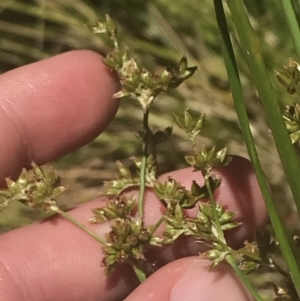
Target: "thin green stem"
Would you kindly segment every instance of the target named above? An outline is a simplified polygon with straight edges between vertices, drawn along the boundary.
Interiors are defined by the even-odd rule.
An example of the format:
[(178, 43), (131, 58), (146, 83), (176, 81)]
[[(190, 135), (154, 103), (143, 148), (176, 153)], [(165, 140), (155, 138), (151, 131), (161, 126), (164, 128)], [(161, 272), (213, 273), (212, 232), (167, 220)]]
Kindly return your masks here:
[(87, 233), (92, 237), (99, 242), (104, 245), (106, 244), (105, 240), (98, 236), (87, 228), (86, 226), (82, 224), (77, 220), (72, 217), (72, 216), (65, 212), (59, 209), (55, 211), (60, 214), (62, 216), (68, 220), (73, 223), (81, 229)]
[(275, 258), (270, 257), (269, 261), (270, 261), (269, 263), (272, 269), (273, 269), (285, 277), (289, 278), (291, 276), (286, 272), (284, 271), (274, 259)]
[[(298, 58), (299, 60), (300, 58), (300, 30), (295, 10), (292, 0), (283, 0), (285, 1), (281, 1), (282, 7), (286, 18), (285, 18), (288, 24), (293, 42), (295, 47)], [(298, 6), (299, 8), (299, 3)]]
[(300, 26), (300, 4), (299, 0), (292, 0), (292, 3), (295, 14), (298, 22), (298, 26)]
[(214, 216), (214, 221), (218, 235), (218, 240), (226, 244), (226, 242), (223, 231), (222, 232), (221, 226), (216, 208), (217, 208), (217, 204), (215, 198), (213, 194), (209, 180), (209, 174), (206, 172), (202, 172), (203, 178), (204, 176), (205, 185), (207, 189), (211, 203), (212, 203), (213, 212)]
[(137, 277), (140, 282), (141, 283), (146, 280), (146, 276), (144, 272), (138, 267), (135, 265), (133, 265), (133, 269)]
[[(237, 114), (244, 139), (245, 140), (250, 158), (253, 164), (260, 188), (264, 198), (274, 230), (284, 257), (289, 269), (295, 285), (299, 290), (300, 286), (300, 274), (292, 243), (286, 230), (277, 212), (268, 187), (258, 156), (249, 124), (243, 93), (233, 49), (231, 42), (225, 15), (222, 0), (214, 0), (214, 2), (219, 29), (222, 37), (222, 46), (224, 58), (235, 105)], [(273, 105), (271, 109), (276, 106), (273, 98)], [(241, 15), (241, 18), (248, 16)], [(234, 1), (230, 1), (232, 6)], [(235, 15), (239, 11), (234, 11)], [(262, 78), (260, 79), (263, 81), (266, 79)], [(247, 35), (247, 31), (243, 34)]]
[(143, 226), (144, 207), (144, 203), (146, 184), (146, 169), (148, 153), (148, 143), (149, 127), (148, 123), (149, 117), (149, 109), (144, 110), (143, 123), (143, 133), (144, 131), (142, 146), (142, 159), (140, 173), (140, 184), (139, 189), (138, 210), (138, 221), (141, 226)]
[(119, 46), (118, 40), (116, 36), (113, 36), (112, 38), (115, 50), (120, 51)]
[(165, 217), (163, 215), (159, 220), (154, 226), (152, 229), (150, 234), (151, 236), (154, 235), (154, 234), (161, 224), (165, 221)]
[(234, 270), (248, 290), (257, 301), (264, 301), (264, 300), (259, 294), (255, 288), (253, 287), (251, 283), (246, 276), (243, 271), (240, 270), (235, 260), (231, 254), (226, 257), (226, 259), (227, 261)]

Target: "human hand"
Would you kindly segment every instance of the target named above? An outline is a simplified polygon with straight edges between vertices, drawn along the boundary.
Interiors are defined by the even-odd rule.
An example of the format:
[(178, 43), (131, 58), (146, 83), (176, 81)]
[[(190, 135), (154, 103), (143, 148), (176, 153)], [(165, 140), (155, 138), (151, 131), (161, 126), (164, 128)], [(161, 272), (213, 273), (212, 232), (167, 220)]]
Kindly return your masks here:
[[(229, 267), (222, 263), (215, 271), (208, 272), (209, 263), (196, 255), (203, 249), (203, 245), (184, 239), (170, 247), (164, 248), (153, 255), (153, 259), (158, 261), (158, 265), (169, 263), (160, 269), (139, 286), (135, 276), (129, 267), (121, 267), (112, 277), (106, 278), (101, 263), (103, 257), (101, 245), (81, 230), (60, 217), (56, 216), (45, 222), (38, 223), (3, 234), (0, 238), (0, 300), (7, 301), (77, 301), (105, 301), (120, 300), (133, 301), (151, 300), (160, 301), (229, 300), (233, 301), (252, 300)], [(117, 91), (118, 85), (108, 69), (102, 64), (101, 57), (89, 51), (74, 51), (16, 69), (0, 76), (0, 132), (4, 134), (0, 138), (0, 178), (4, 186), (4, 178), (18, 176), (22, 167), (28, 167), (31, 161), (42, 164), (59, 157), (85, 144), (97, 136), (113, 118), (119, 103), (111, 97)], [(228, 239), (232, 245), (239, 245), (246, 239), (251, 239), (254, 231), (262, 228), (266, 222), (266, 210), (250, 162), (236, 157), (231, 164), (219, 171), (223, 179), (222, 184), (215, 197), (231, 210), (237, 213), (237, 219), (244, 221), (242, 226), (230, 232)], [(91, 225), (87, 221), (92, 215), (91, 208), (99, 207), (99, 199), (69, 211), (72, 215), (100, 236), (109, 230), (106, 225)], [(148, 192), (146, 204), (146, 221), (157, 220), (163, 208), (153, 194)], [(162, 176), (170, 176), (188, 186), (193, 179), (202, 177), (189, 169), (185, 169)]]

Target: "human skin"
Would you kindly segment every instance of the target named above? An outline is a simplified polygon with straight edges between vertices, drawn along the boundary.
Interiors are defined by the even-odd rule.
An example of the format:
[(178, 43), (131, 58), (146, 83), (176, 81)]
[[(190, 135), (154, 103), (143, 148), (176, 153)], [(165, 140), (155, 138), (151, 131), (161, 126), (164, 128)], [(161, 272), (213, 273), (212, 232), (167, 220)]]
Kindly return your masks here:
[[(103, 301), (116, 300), (137, 301), (143, 300), (168, 301), (186, 300), (191, 301), (212, 300), (229, 300), (233, 301), (252, 300), (229, 267), (225, 263), (212, 272), (208, 271), (209, 263), (197, 256), (204, 247), (198, 243), (182, 239), (174, 248), (165, 248), (153, 256), (161, 268), (139, 286), (135, 276), (129, 267), (121, 267), (111, 278), (106, 278), (103, 273), (101, 245), (87, 234), (59, 216), (0, 235), (0, 300), (9, 301), (81, 301)], [(119, 88), (118, 82), (109, 69), (104, 66), (99, 55), (89, 51), (73, 51), (10, 71), (0, 76), (0, 132), (5, 134), (0, 136), (0, 180), (3, 187), (5, 176), (15, 178), (20, 172), (22, 167), (28, 167), (31, 161), (42, 164), (60, 157), (87, 143), (100, 134), (114, 117), (120, 103), (111, 97)], [(244, 225), (228, 234), (228, 241), (234, 246), (241, 245), (245, 239), (251, 239), (255, 230), (262, 229), (267, 221), (266, 209), (251, 165), (247, 160), (236, 157), (230, 165), (216, 172), (224, 179), (216, 195), (217, 201), (221, 202), (228, 210), (236, 212), (238, 220), (244, 221)], [(92, 215), (91, 209), (106, 201), (105, 199), (98, 199), (75, 208), (70, 213), (97, 234), (102, 235), (109, 230), (107, 225), (90, 225), (87, 221)], [(155, 196), (148, 192), (146, 196), (146, 222), (157, 220), (161, 214), (162, 208)], [(171, 176), (188, 187), (195, 178), (200, 184), (201, 176), (190, 169), (186, 169), (170, 173), (161, 177)]]

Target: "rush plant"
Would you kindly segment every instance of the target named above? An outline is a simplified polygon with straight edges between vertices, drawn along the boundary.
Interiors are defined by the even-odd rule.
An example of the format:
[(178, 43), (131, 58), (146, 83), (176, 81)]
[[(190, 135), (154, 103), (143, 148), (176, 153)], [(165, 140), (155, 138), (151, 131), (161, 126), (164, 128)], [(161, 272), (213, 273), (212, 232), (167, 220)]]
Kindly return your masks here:
[[(202, 174), (203, 184), (196, 180), (187, 188), (174, 179), (170, 178), (163, 182), (157, 179), (157, 146), (161, 143), (166, 143), (172, 132), (172, 126), (154, 132), (151, 127), (151, 108), (154, 101), (159, 103), (159, 95), (177, 87), (189, 78), (197, 71), (197, 67), (188, 65), (187, 57), (182, 57), (176, 68), (171, 69), (167, 68), (155, 73), (143, 67), (132, 57), (130, 51), (119, 44), (117, 26), (108, 14), (104, 20), (99, 20), (89, 27), (95, 34), (106, 35), (111, 41), (112, 51), (107, 54), (103, 61), (119, 77), (121, 88), (113, 97), (123, 99), (122, 105), (126, 106), (126, 99), (133, 98), (140, 104), (142, 117), (142, 129), (136, 133), (141, 145), (142, 157), (132, 157), (133, 169), (118, 161), (116, 162), (119, 174), (115, 180), (106, 181), (101, 194), (108, 200), (105, 206), (92, 209), (90, 223), (110, 222), (110, 231), (103, 237), (99, 237), (58, 206), (56, 200), (67, 188), (53, 169), (44, 169), (33, 163), (33, 175), (29, 176), (25, 168), (15, 182), (7, 178), (7, 189), (0, 191), (0, 205), (2, 210), (11, 202), (21, 202), (27, 206), (39, 208), (59, 214), (86, 232), (103, 245), (105, 274), (109, 277), (119, 265), (130, 265), (141, 283), (151, 274), (147, 250), (173, 244), (182, 236), (191, 237), (195, 242), (207, 245), (207, 251), (199, 255), (210, 260), (212, 270), (222, 262), (228, 263), (236, 272), (256, 300), (264, 300), (253, 286), (246, 275), (266, 264), (284, 277), (284, 285), (273, 284), (275, 300), (300, 300), (300, 271), (298, 251), (299, 237), (290, 235), (276, 209), (268, 187), (266, 177), (261, 167), (251, 132), (243, 95), (243, 91), (232, 45), (222, 0), (214, 0), (216, 19), (219, 27), (225, 63), (238, 117), (245, 142), (258, 179), (274, 231), (275, 237), (271, 236), (269, 232), (257, 233), (255, 242), (246, 242), (242, 248), (234, 249), (227, 244), (225, 232), (241, 225), (236, 221), (234, 212), (230, 212), (215, 201), (214, 193), (222, 184), (222, 179), (214, 175), (214, 170), (230, 164), (231, 159), (226, 148), (208, 147), (201, 144), (201, 131), (205, 123), (205, 115), (187, 110), (180, 114), (173, 114), (175, 124), (185, 133), (191, 147), (190, 153), (185, 156), (186, 164)], [(228, 0), (227, 4), (231, 13), (231, 20), (238, 35), (240, 44), (246, 55), (248, 67), (252, 75), (284, 168), (295, 202), (295, 207), (300, 211), (300, 164), (294, 148), (300, 139), (300, 108), (298, 103), (287, 106), (283, 113), (277, 102), (275, 94), (247, 14), (241, 0)], [(288, 65), (275, 73), (278, 80), (290, 94), (300, 94), (300, 64), (295, 59), (290, 59)], [(151, 225), (145, 223), (145, 190), (152, 190), (166, 210), (161, 218)], [(288, 20), (299, 56), (300, 31), (293, 7), (288, 0), (283, 3), (283, 10)], [(286, 263), (286, 267), (279, 265), (275, 255), (280, 251)], [(186, 213), (192, 208), (196, 213), (191, 217)], [(158, 236), (158, 229), (162, 226), (164, 231)], [(132, 188), (136, 189), (139, 193), (132, 193)]]

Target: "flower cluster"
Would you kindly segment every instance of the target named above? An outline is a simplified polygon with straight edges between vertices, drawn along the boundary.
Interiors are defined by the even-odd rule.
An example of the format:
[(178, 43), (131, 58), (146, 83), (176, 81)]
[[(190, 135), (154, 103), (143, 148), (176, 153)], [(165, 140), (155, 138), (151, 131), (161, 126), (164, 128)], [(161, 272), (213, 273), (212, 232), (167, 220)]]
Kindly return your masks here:
[[(275, 71), (275, 74), (278, 81), (286, 88), (288, 93), (293, 94), (300, 94), (300, 64), (296, 61), (290, 57), (288, 65), (284, 66), (284, 71)], [(283, 114), (283, 118), (290, 136), (291, 142), (294, 144), (300, 140), (300, 104), (296, 103), (292, 105), (287, 105)]]
[[(132, 157), (131, 159), (134, 163), (136, 170), (133, 172), (127, 167), (119, 161), (116, 162), (119, 172), (119, 177), (116, 179), (104, 182), (104, 186), (101, 195), (106, 196), (117, 196), (127, 189), (139, 186), (139, 177), (142, 163), (140, 158)], [(156, 178), (156, 163), (153, 156), (151, 155), (147, 157), (146, 166), (146, 183), (145, 183), (147, 187), (152, 187), (154, 182)]]
[(45, 170), (34, 163), (32, 163), (33, 171), (33, 176), (31, 180), (26, 169), (23, 169), (18, 179), (14, 181), (8, 178), (6, 180), (7, 185), (8, 189), (0, 191), (0, 208), (2, 209), (6, 207), (10, 201), (18, 201), (28, 206), (38, 208), (42, 208), (46, 211), (52, 210), (57, 211), (56, 198), (63, 193), (67, 188), (67, 186), (61, 186), (61, 179), (56, 173), (53, 169), (47, 169)]
[[(199, 241), (206, 243), (213, 248), (211, 252), (206, 254), (209, 259), (214, 252), (213, 266), (225, 259), (226, 254), (231, 251), (224, 240), (223, 232), (234, 228), (241, 224), (234, 220), (234, 214), (227, 211), (214, 201), (208, 201), (221, 184), (221, 180), (211, 173), (213, 169), (220, 168), (230, 163), (231, 157), (227, 155), (227, 148), (218, 150), (214, 147), (197, 147), (196, 139), (201, 132), (205, 119), (203, 113), (194, 119), (187, 109), (182, 115), (174, 115), (175, 122), (187, 135), (192, 145), (193, 154), (185, 157), (188, 164), (193, 167), (195, 171), (201, 171), (205, 183), (201, 185), (194, 180), (189, 190), (170, 177), (165, 183), (158, 181), (156, 173), (156, 146), (168, 139), (172, 131), (171, 127), (153, 133), (148, 124), (149, 110), (154, 100), (160, 93), (176, 87), (195, 73), (197, 67), (188, 67), (187, 60), (184, 56), (179, 63), (178, 67), (172, 70), (167, 68), (159, 73), (154, 73), (139, 66), (135, 59), (131, 58), (127, 50), (121, 50), (118, 43), (116, 26), (109, 16), (106, 16), (106, 21), (102, 22), (98, 21), (90, 28), (96, 33), (106, 34), (113, 41), (114, 49), (104, 58), (104, 63), (118, 74), (121, 85), (121, 90), (113, 96), (119, 98), (133, 96), (139, 101), (144, 112), (143, 130), (138, 132), (137, 136), (142, 144), (143, 154), (141, 159), (133, 158), (135, 170), (129, 169), (118, 160), (119, 178), (106, 182), (102, 194), (110, 198), (106, 206), (94, 209), (94, 216), (90, 221), (94, 223), (99, 222), (110, 221), (112, 229), (107, 235), (104, 250), (105, 257), (103, 263), (106, 268), (106, 273), (110, 274), (115, 268), (117, 264), (129, 263), (135, 268), (143, 269), (143, 263), (146, 259), (145, 251), (149, 245), (160, 246), (173, 243), (181, 236), (190, 236)], [(145, 189), (151, 189), (166, 209), (165, 213), (155, 224), (145, 227), (143, 218)], [(140, 189), (137, 202), (127, 194), (128, 189), (134, 187)], [(194, 218), (188, 217), (186, 210), (197, 208), (198, 212)], [(165, 229), (160, 237), (155, 232), (162, 223)]]
[(129, 219), (117, 219), (112, 222), (111, 226), (112, 230), (106, 235), (107, 242), (103, 248), (103, 252), (105, 256), (103, 262), (106, 268), (106, 275), (110, 275), (115, 269), (118, 263), (119, 264), (129, 263), (131, 266), (140, 268), (146, 261), (144, 254), (145, 248), (148, 244), (151, 236), (149, 229), (145, 228), (141, 228), (139, 224), (135, 222), (133, 218)]
[(115, 98), (123, 98), (129, 96), (135, 97), (141, 105), (144, 111), (148, 110), (154, 100), (162, 91), (166, 91), (170, 88), (176, 88), (184, 81), (193, 75), (196, 71), (198, 67), (188, 67), (186, 57), (182, 58), (177, 68), (172, 70), (168, 68), (159, 73), (154, 73), (144, 68), (139, 67), (135, 59), (131, 58), (127, 50), (120, 50), (117, 38), (117, 29), (115, 24), (108, 14), (104, 22), (98, 21), (94, 24), (90, 26), (91, 30), (95, 33), (105, 34), (112, 39), (114, 46), (114, 50), (108, 54), (104, 60), (104, 63), (109, 67), (117, 72), (122, 88), (119, 92), (114, 95)]
[(275, 71), (275, 74), (278, 81), (286, 88), (288, 93), (293, 94), (298, 93), (296, 94), (300, 94), (300, 89), (299, 85), (300, 81), (300, 64), (296, 61), (294, 59), (290, 58), (288, 64), (283, 67), (283, 71)]
[(292, 142), (293, 144), (299, 141), (300, 139), (300, 104), (295, 104), (291, 106), (287, 105), (283, 116), (284, 120)]
[(106, 207), (93, 209), (94, 217), (90, 219), (90, 223), (101, 223), (107, 220), (111, 220), (111, 231), (106, 234), (106, 242), (103, 248), (103, 252), (105, 256), (103, 260), (106, 275), (110, 275), (115, 269), (118, 264), (123, 264), (128, 263), (134, 266), (139, 266), (145, 261), (144, 252), (144, 246), (147, 245), (150, 239), (150, 231), (146, 228), (141, 227), (141, 226), (133, 216), (133, 211), (136, 206), (136, 201), (135, 197), (130, 198), (123, 196), (121, 197), (115, 197), (108, 201)]

